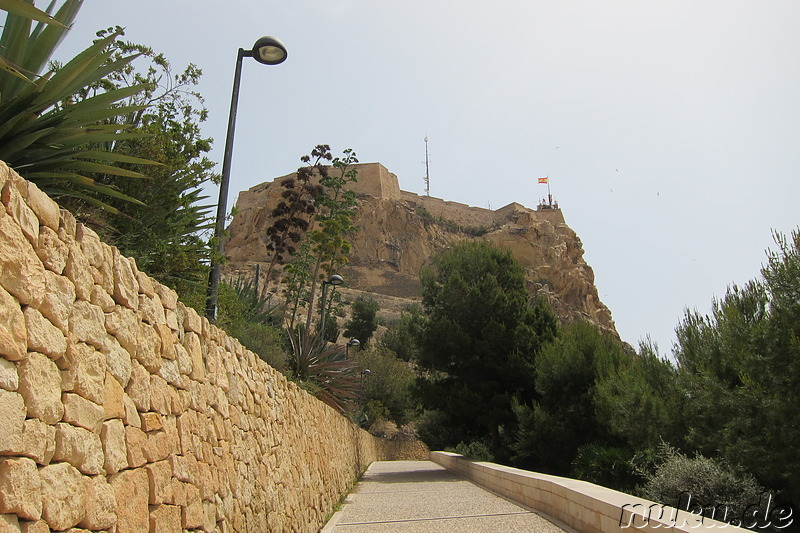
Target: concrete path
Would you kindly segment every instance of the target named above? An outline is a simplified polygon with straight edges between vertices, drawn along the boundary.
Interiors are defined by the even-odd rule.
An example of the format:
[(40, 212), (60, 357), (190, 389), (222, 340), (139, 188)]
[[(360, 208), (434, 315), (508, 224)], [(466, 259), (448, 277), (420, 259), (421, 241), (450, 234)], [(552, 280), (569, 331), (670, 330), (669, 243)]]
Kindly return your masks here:
[(566, 531), (548, 520), (529, 510), (494, 494), (450, 472), (430, 461), (385, 461), (372, 464), (354, 490), (347, 498), (343, 506), (322, 529), (322, 533), (403, 532), (435, 533), (439, 532), (458, 533), (486, 532), (559, 533)]

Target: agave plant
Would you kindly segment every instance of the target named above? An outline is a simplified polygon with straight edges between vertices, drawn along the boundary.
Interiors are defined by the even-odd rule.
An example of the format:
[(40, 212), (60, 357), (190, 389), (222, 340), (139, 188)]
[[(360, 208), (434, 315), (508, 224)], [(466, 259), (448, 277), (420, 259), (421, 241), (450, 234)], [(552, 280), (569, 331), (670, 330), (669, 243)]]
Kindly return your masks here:
[(310, 334), (301, 326), (295, 330), (289, 330), (289, 336), (292, 348), (291, 368), (296, 378), (319, 399), (344, 414), (352, 413), (356, 407), (360, 394), (355, 362), (347, 360), (345, 346), (327, 345), (320, 332)]
[(141, 173), (119, 168), (115, 163), (150, 164), (154, 162), (109, 151), (114, 142), (135, 136), (124, 131), (129, 127), (116, 118), (140, 110), (140, 106), (122, 105), (122, 101), (144, 90), (147, 86), (139, 85), (104, 91), (94, 91), (87, 97), (78, 99), (74, 95), (89, 87), (98, 86), (99, 81), (123, 68), (136, 58), (138, 53), (111, 61), (111, 46), (122, 31), (117, 31), (97, 41), (60, 68), (48, 66), (50, 59), (82, 5), (82, 0), (66, 0), (56, 12), (53, 0), (45, 12), (34, 9), (32, 0), (0, 0), (0, 8), (7, 12), (6, 24), (0, 37), (0, 53), (4, 67), (0, 71), (0, 159), (53, 196), (71, 196), (113, 212), (118, 211), (98, 198), (105, 196), (141, 203), (131, 197), (92, 179), (86, 174), (97, 173), (134, 178), (145, 178)]

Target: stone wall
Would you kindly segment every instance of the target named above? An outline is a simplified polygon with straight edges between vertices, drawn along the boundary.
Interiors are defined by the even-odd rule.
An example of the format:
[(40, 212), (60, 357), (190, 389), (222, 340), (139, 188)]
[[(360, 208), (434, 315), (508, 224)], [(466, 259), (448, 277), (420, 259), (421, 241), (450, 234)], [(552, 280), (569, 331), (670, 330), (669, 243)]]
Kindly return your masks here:
[(405, 453), (382, 443), (294, 385), (235, 340), (178, 301), (177, 294), (138, 271), (135, 262), (104, 243), (39, 190), (0, 162), (0, 487), (0, 531), (45, 532), (51, 530), (128, 532), (233, 531), (316, 531), (341, 496), (371, 461)]

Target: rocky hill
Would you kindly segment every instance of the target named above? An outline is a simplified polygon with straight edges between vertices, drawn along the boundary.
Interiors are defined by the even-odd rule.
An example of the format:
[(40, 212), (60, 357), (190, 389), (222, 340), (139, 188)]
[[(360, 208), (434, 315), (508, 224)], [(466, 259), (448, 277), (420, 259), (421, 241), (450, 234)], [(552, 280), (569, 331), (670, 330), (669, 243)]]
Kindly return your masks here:
[[(347, 280), (345, 292), (353, 296), (363, 292), (379, 301), (383, 314), (388, 318), (398, 313), (403, 306), (420, 299), (418, 273), (431, 257), (460, 241), (478, 239), (495, 243), (511, 250), (525, 269), (529, 288), (532, 294), (544, 294), (562, 320), (585, 319), (618, 336), (609, 310), (599, 299), (591, 267), (584, 261), (582, 243), (573, 230), (567, 227), (561, 209), (539, 206), (536, 211), (515, 203), (496, 210), (478, 208), (399, 190), (398, 178), (379, 163), (358, 164), (359, 178), (351, 187), (358, 194), (359, 208), (354, 222), (360, 231), (351, 239), (353, 247), (350, 265), (340, 273)], [(270, 256), (266, 246), (265, 232), (270, 223), (269, 214), (276, 204), (281, 191), (278, 183), (289, 175), (253, 187), (239, 194), (236, 213), (229, 227), (229, 237), (224, 246), (229, 261), (225, 266), (225, 275), (231, 277), (241, 274), (252, 277), (259, 263), (264, 273)]]

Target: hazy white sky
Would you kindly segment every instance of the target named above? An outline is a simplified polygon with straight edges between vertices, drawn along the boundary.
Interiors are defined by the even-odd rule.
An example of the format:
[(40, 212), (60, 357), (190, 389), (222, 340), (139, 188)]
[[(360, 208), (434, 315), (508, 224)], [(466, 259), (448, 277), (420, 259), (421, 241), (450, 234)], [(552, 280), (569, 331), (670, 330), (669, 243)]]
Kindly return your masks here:
[(622, 338), (635, 346), (648, 333), (668, 353), (685, 307), (708, 313), (713, 296), (722, 297), (728, 285), (757, 277), (774, 229), (786, 233), (797, 227), (800, 184), (800, 3), (794, 0), (545, 1), (533, 0), (290, 0), (159, 0), (115, 1), (87, 0), (57, 58), (63, 59), (88, 45), (97, 29), (117, 25), (126, 26), (126, 38), (163, 52), (177, 69), (192, 61), (205, 71), (200, 88), (211, 114), (204, 133), (217, 139), (214, 158), (221, 162), (237, 48), (249, 49), (262, 34), (283, 39), (290, 53), (285, 64), (267, 67), (249, 59), (244, 63), (229, 207), (239, 191), (297, 169), (300, 157), (318, 143), (330, 143), (336, 152), (353, 147), (362, 162), (379, 161), (398, 176), (402, 190), (424, 193), (424, 136), (430, 137), (431, 195), (476, 206), (498, 208), (515, 201), (532, 208), (547, 191), (535, 178), (548, 174), (567, 221), (582, 240), (602, 301), (609, 307)]

